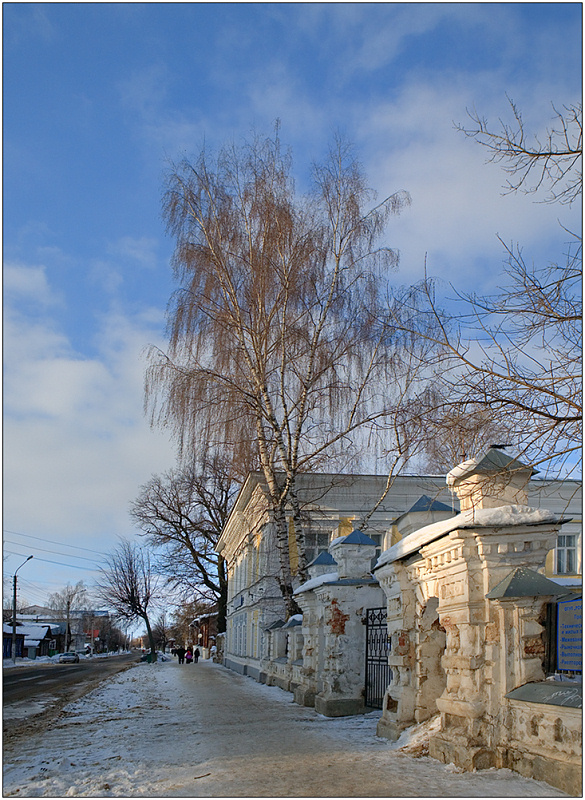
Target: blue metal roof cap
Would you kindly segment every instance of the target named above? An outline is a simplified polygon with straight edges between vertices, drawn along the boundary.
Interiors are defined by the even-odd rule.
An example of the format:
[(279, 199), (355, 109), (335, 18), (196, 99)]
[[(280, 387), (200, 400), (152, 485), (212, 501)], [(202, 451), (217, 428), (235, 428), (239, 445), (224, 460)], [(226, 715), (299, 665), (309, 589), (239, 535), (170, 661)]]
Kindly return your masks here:
[(342, 539), (341, 544), (357, 544), (364, 545), (377, 546), (375, 541), (357, 529), (356, 529)]
[(325, 565), (329, 566), (332, 565), (336, 565), (337, 563), (333, 557), (329, 552), (325, 551), (321, 553), (308, 564), (308, 566), (321, 565)]
[(302, 615), (292, 615), (281, 628), (286, 629), (301, 625), (302, 625)]
[(426, 495), (422, 495), (413, 505), (408, 511), (407, 513), (416, 512), (445, 511), (452, 512), (452, 508), (449, 506), (437, 500), (433, 500)]
[(544, 576), (526, 567), (516, 567), (485, 596), (489, 599), (496, 599), (508, 597), (515, 598), (537, 596), (552, 596), (565, 594), (564, 587), (548, 579)]

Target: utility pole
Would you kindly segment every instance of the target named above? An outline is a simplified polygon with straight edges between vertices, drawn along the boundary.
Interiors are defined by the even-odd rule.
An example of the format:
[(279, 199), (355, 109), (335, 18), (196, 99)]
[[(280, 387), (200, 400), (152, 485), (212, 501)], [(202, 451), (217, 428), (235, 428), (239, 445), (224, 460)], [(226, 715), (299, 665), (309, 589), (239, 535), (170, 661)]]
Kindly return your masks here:
[(71, 644), (70, 625), (70, 617), (71, 599), (69, 596), (66, 602), (66, 646), (65, 650), (67, 653), (70, 649)]
[(17, 571), (26, 563), (34, 557), (31, 554), (15, 571), (13, 578), (13, 598), (12, 621), (12, 657), (13, 663), (16, 663), (16, 616), (17, 594)]

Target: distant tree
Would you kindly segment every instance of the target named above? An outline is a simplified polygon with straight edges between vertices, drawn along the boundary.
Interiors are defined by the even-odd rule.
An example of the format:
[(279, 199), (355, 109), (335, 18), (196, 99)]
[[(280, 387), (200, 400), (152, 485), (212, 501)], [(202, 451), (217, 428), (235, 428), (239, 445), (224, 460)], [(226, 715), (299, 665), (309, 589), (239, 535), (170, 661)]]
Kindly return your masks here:
[(167, 644), (168, 643), (170, 630), (167, 621), (167, 615), (163, 612), (157, 618), (153, 626), (153, 635), (156, 644), (163, 653), (165, 653)]
[(169, 638), (174, 638), (178, 645), (194, 644), (192, 639), (193, 635), (193, 631), (191, 624), (200, 614), (208, 612), (211, 607), (204, 602), (199, 600), (180, 604), (175, 610), (170, 622), (169, 629)]
[(323, 164), (313, 168), (314, 190), (302, 198), (295, 193), (289, 154), (282, 151), (278, 133), (272, 138), (222, 150), (215, 164), (204, 150), (195, 162), (184, 161), (170, 171), (163, 215), (176, 242), (173, 262), (180, 289), (175, 293), (169, 313), (170, 342), (167, 354), (153, 348), (147, 378), (147, 399), (154, 422), (169, 426), (185, 452), (195, 454), (203, 440), (240, 450), (246, 442), (254, 441), (256, 458), (264, 475), (276, 532), (280, 561), (279, 584), (288, 613), (296, 613), (291, 572), (290, 537), (286, 509), (291, 508), (300, 579), (307, 577), (302, 515), (296, 488), (297, 475), (312, 469), (354, 467), (366, 445), (371, 455), (388, 436), (388, 419), (397, 401), (396, 380), (405, 350), (401, 331), (388, 325), (385, 310), (389, 270), (397, 264), (397, 252), (377, 244), (390, 216), (398, 213), (410, 200), (402, 190), (376, 203), (350, 147), (338, 139)]
[(106, 559), (106, 567), (100, 569), (101, 576), (96, 584), (96, 591), (101, 600), (114, 610), (119, 618), (129, 620), (141, 619), (145, 623), (151, 651), (151, 660), (156, 662), (156, 647), (149, 616), (153, 603), (157, 595), (157, 585), (151, 571), (150, 558), (147, 552), (136, 544), (123, 540), (113, 552)]
[(443, 397), (439, 390), (440, 383), (436, 382), (420, 399), (421, 417), (424, 421), (424, 431), (420, 431), (423, 442), (421, 449), (423, 454), (421, 460), (425, 471), (438, 474), (444, 474), (457, 464), (480, 453), (496, 443), (518, 449), (518, 443), (506, 421), (494, 414), (490, 408), (477, 408), (453, 406), (453, 396)]
[(224, 559), (213, 550), (223, 529), (239, 486), (234, 477), (232, 467), (218, 457), (210, 455), (203, 464), (180, 467), (161, 476), (155, 475), (142, 488), (131, 508), (131, 516), (157, 554), (157, 568), (164, 575), (172, 588), (181, 590), (183, 594), (216, 603), (218, 607), (218, 627), (224, 632), (227, 597), (227, 577)]
[(65, 649), (69, 650), (71, 646), (71, 610), (80, 611), (86, 609), (88, 605), (88, 591), (83, 581), (80, 581), (72, 587), (69, 583), (61, 590), (49, 595), (48, 606), (57, 612), (65, 622), (66, 628), (66, 645)]
[(103, 652), (114, 651), (125, 646), (126, 637), (124, 633), (115, 623), (110, 617), (101, 615), (95, 616), (88, 620), (95, 630), (97, 630), (97, 643), (94, 639), (94, 646), (97, 651)]

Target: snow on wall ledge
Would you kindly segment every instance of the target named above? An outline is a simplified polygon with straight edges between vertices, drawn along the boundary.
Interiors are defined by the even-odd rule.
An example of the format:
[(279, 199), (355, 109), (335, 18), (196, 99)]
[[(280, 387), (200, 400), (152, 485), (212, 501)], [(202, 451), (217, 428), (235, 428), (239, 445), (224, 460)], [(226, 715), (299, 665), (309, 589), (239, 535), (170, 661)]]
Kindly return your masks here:
[(495, 528), (526, 525), (536, 525), (559, 522), (561, 518), (547, 509), (537, 509), (522, 505), (509, 505), (493, 508), (469, 509), (449, 519), (430, 524), (412, 533), (381, 554), (374, 569), (397, 560), (419, 549), (425, 545), (455, 530), (473, 528), (496, 527)]
[(330, 583), (338, 580), (338, 572), (331, 572), (316, 577), (309, 580), (297, 588), (293, 593), (294, 596), (314, 589), (326, 583)]

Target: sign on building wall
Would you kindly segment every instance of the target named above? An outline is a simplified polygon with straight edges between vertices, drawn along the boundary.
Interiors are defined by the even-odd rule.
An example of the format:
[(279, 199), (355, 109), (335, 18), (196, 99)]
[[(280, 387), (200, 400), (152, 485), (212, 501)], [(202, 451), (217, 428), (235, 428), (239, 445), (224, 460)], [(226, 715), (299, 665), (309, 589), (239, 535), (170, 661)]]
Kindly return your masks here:
[(559, 601), (557, 605), (557, 670), (582, 672), (582, 597), (574, 600), (567, 600)]

